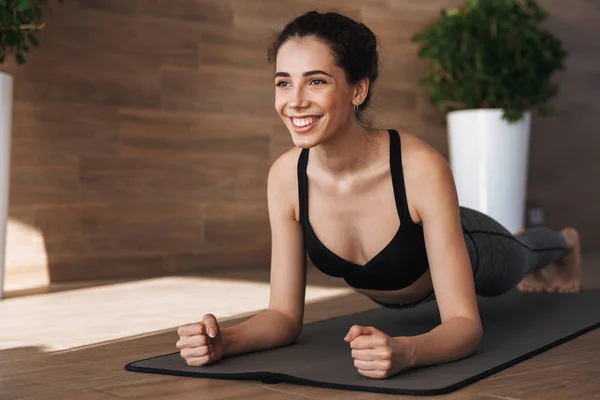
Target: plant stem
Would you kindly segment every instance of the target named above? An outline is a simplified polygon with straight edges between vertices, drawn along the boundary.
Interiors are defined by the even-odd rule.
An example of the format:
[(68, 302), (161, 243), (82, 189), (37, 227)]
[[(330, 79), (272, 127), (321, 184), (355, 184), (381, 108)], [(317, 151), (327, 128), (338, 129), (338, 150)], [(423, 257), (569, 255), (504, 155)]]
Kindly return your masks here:
[(435, 71), (437, 74), (439, 76), (446, 79), (447, 81), (452, 82), (453, 82), (453, 80), (452, 76), (445, 71), (439, 64), (435, 64), (434, 69), (435, 67)]
[(497, 26), (495, 20), (491, 19), (490, 20), (490, 25), (491, 35), (492, 37), (496, 37), (497, 35)]
[(0, 26), (0, 32), (7, 31), (28, 30), (37, 30), (42, 29), (45, 27), (45, 23), (42, 23), (38, 25), (34, 24), (27, 24), (19, 26), (18, 29), (16, 27), (8, 28), (2, 28), (2, 26)]

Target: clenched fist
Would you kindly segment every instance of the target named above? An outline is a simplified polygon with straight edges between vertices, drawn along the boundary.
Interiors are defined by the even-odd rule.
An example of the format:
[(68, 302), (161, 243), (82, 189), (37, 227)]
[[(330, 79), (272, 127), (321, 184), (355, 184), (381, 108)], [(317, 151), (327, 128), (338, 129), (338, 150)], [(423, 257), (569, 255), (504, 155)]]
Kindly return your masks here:
[(408, 368), (409, 367), (408, 350), (398, 338), (394, 338), (375, 328), (370, 326), (367, 327), (358, 325), (353, 325), (344, 339), (344, 340), (350, 344), (352, 357), (354, 360), (354, 365), (360, 374), (370, 378), (383, 379), (390, 377)]
[(220, 329), (214, 315), (210, 314), (205, 314), (201, 322), (183, 326), (178, 328), (177, 332), (180, 337), (176, 345), (180, 350), (181, 355), (189, 366), (201, 366), (213, 363), (221, 359), (223, 354), (223, 349)]

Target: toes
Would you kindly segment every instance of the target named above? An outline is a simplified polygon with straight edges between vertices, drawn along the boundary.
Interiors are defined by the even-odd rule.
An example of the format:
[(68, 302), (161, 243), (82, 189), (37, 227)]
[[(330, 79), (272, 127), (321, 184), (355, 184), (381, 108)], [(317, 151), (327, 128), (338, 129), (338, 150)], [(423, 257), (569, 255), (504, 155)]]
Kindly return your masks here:
[(532, 291), (532, 287), (529, 285), (522, 283), (521, 282), (518, 286), (518, 289), (521, 291), (526, 292), (530, 292)]
[(582, 290), (581, 289), (580, 285), (574, 284), (573, 285), (569, 285), (559, 286), (555, 288), (553, 288), (552, 292), (557, 293), (565, 294), (570, 293), (578, 293)]
[(544, 291), (544, 286), (540, 285), (534, 285), (523, 283), (518, 284), (518, 289), (523, 292), (536, 293)]

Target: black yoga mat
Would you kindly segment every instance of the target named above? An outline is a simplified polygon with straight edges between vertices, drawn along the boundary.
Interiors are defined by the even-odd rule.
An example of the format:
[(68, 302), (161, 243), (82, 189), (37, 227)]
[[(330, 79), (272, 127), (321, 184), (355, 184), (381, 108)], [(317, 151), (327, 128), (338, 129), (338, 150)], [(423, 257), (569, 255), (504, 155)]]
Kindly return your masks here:
[(437, 305), (435, 301), (410, 309), (394, 309), (378, 308), (337, 318), (306, 324), (300, 337), (293, 345), (226, 358), (214, 364), (201, 367), (188, 367), (178, 352), (130, 363), (125, 366), (127, 371), (221, 379), (255, 379), (268, 383), (289, 382), (304, 385), (371, 392), (417, 395), (431, 395), (451, 392), (502, 370), (596, 328), (600, 323), (600, 290), (573, 294), (523, 293), (514, 290), (506, 294), (493, 298), (477, 298), (484, 328), (484, 338), (478, 351), (473, 355), (458, 361), (406, 371), (386, 379), (372, 379), (359, 374), (353, 364), (349, 346), (343, 339), (352, 324), (373, 326), (391, 336), (415, 335), (427, 332), (439, 323)]

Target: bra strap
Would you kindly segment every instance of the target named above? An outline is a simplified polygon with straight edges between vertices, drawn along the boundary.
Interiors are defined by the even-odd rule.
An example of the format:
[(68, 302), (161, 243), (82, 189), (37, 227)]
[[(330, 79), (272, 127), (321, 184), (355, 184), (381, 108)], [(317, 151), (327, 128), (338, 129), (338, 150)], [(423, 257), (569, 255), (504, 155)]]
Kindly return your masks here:
[(408, 204), (406, 194), (402, 162), (401, 151), (401, 146), (400, 135), (396, 130), (390, 129), (388, 131), (390, 135), (390, 166), (396, 206), (399, 215), (402, 222), (401, 223), (412, 221), (408, 207)]
[(302, 149), (301, 153), (299, 157), (297, 166), (298, 184), (299, 206), (299, 215), (301, 223), (306, 222), (308, 218), (308, 198), (307, 175), (306, 171), (307, 167), (309, 149)]

